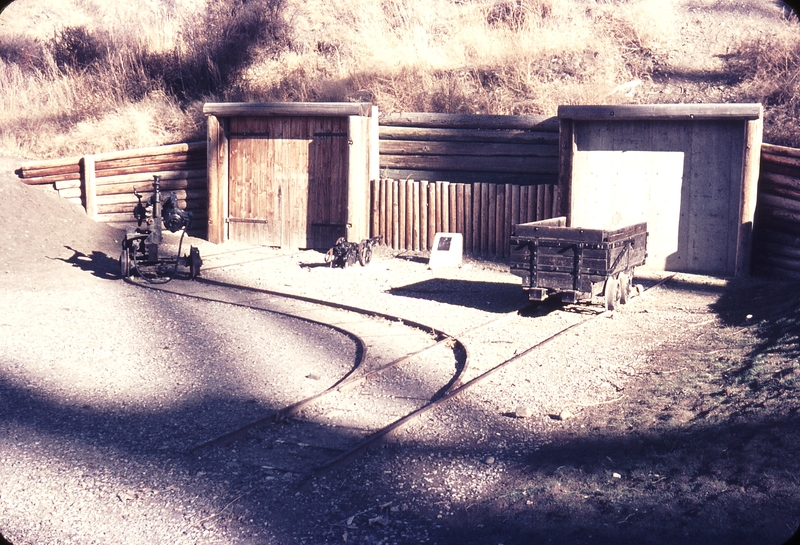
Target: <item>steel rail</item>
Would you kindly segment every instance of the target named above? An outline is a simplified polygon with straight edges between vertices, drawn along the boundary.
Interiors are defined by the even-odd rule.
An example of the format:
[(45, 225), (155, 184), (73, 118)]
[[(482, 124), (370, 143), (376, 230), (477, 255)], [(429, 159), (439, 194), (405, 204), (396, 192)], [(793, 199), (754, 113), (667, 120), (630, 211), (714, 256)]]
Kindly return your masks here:
[[(445, 390), (420, 407), (369, 435), (354, 446), (322, 464), (311, 469), (307, 475), (318, 474), (340, 466), (410, 422), (461, 394), (499, 371), (570, 331), (614, 311), (606, 310), (563, 328), (502, 362), (467, 382), (461, 383), (468, 366), (469, 355), (466, 345), (456, 337), (421, 323), (385, 313), (299, 295), (239, 285), (221, 281), (197, 278), (193, 281), (226, 289), (253, 292), (300, 301), (404, 324), (436, 335), (436, 342), (417, 351), (398, 358), (362, 375), (354, 376), (366, 357), (366, 344), (357, 335), (340, 327), (301, 316), (248, 304), (228, 301), (203, 295), (181, 293), (163, 288), (157, 284), (142, 284), (126, 278), (128, 283), (142, 287), (204, 301), (217, 302), (286, 316), (334, 329), (355, 340), (361, 348), (360, 355), (352, 369), (332, 386), (316, 394), (277, 410), (235, 429), (196, 445), (187, 450), (189, 454), (211, 446), (225, 446), (240, 438), (249, 431), (264, 424), (283, 420), (330, 394), (353, 386), (445, 343), (452, 342), (457, 365), (460, 359), (456, 347), (462, 352), (463, 362)], [(523, 310), (518, 309), (484, 323), (467, 329), (461, 335), (487, 326)], [(662, 285), (676, 276), (671, 274), (643, 291), (648, 291)]]

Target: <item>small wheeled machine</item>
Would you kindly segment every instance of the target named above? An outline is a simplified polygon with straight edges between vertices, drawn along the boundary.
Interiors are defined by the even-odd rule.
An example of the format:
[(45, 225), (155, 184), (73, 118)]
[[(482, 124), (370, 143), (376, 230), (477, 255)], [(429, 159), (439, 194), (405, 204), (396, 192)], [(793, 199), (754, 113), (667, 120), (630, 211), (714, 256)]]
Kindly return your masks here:
[[(125, 278), (137, 274), (148, 282), (166, 282), (175, 277), (179, 265), (188, 269), (188, 278), (193, 279), (199, 275), (202, 262), (199, 251), (196, 247), (192, 246), (188, 254), (181, 257), (183, 239), (191, 223), (192, 214), (179, 208), (176, 194), (172, 192), (162, 200), (161, 177), (154, 174), (152, 195), (144, 202), (140, 193), (134, 189), (134, 194), (138, 200), (133, 212), (138, 224), (135, 228), (129, 227), (122, 242), (122, 248), (119, 260), (121, 276)], [(160, 249), (163, 242), (162, 231), (164, 227), (173, 233), (182, 231), (178, 246), (177, 255), (173, 257), (162, 257)]]
[(529, 300), (542, 301), (551, 296), (560, 296), (563, 303), (591, 302), (595, 297), (602, 295), (605, 308), (610, 311), (628, 302), (632, 294), (634, 268), (644, 264), (646, 259), (647, 224), (643, 222), (614, 230), (591, 229), (566, 226), (566, 217), (559, 217), (551, 219), (514, 225), (511, 237), (510, 260), (510, 272), (522, 278), (522, 287), (528, 294)]
[(380, 244), (382, 237), (379, 236), (368, 239), (364, 239), (360, 243), (348, 242), (345, 237), (340, 237), (332, 248), (329, 249), (325, 255), (325, 261), (331, 267), (345, 268), (355, 264), (357, 260), (362, 266), (366, 266), (371, 260), (373, 246)]

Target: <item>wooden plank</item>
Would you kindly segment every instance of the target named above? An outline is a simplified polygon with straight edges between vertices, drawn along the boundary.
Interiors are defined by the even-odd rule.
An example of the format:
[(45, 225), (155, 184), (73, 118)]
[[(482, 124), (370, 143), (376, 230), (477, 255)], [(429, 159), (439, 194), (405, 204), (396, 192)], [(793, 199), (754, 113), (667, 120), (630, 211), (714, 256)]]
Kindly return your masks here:
[(800, 214), (800, 200), (778, 196), (762, 192), (759, 197), (759, 201), (763, 207), (778, 208), (794, 212)]
[(558, 131), (536, 131), (520, 129), (496, 129), (492, 130), (445, 128), (425, 128), (401, 126), (381, 126), (379, 130), (380, 143), (393, 140), (450, 142), (516, 143), (558, 144)]
[(134, 158), (142, 158), (148, 156), (157, 156), (173, 154), (186, 154), (194, 152), (201, 152), (207, 147), (207, 142), (197, 142), (183, 143), (168, 145), (145, 148), (141, 148), (96, 154), (96, 162), (103, 162)]
[(79, 186), (78, 187), (62, 188), (63, 189), (56, 188), (60, 197), (65, 198), (82, 198), (83, 193), (83, 189)]
[[(123, 203), (130, 204), (131, 208), (130, 209), (131, 213), (138, 200), (133, 194), (116, 194), (112, 195), (96, 196), (96, 205), (107, 204), (114, 204)], [(179, 200), (206, 200), (207, 194), (204, 189), (191, 189), (187, 190), (179, 190), (169, 193), (174, 193)]]
[(78, 175), (80, 172), (80, 167), (79, 160), (73, 163), (71, 162), (75, 159), (69, 159), (70, 163), (47, 167), (39, 167), (35, 164), (26, 165), (19, 168), (14, 172), (22, 179), (37, 178), (43, 178), (53, 176), (61, 176), (67, 174)]
[(777, 155), (789, 157), (793, 157), (800, 158), (800, 149), (791, 147), (777, 145), (766, 143), (762, 143), (761, 148), (762, 154)]
[(126, 175), (145, 174), (149, 174), (154, 172), (177, 171), (187, 171), (194, 170), (201, 172), (206, 169), (205, 161), (176, 162), (162, 163), (152, 165), (148, 164), (117, 168), (108, 168), (101, 170), (97, 170), (97, 177), (113, 177)]
[(558, 174), (558, 159), (554, 157), (519, 157), (515, 156), (493, 157), (420, 155), (380, 155), (380, 169), (436, 170), (480, 172), (495, 173), (524, 173), (533, 172), (549, 174)]
[(800, 192), (800, 178), (769, 172), (761, 172), (759, 186), (762, 188), (781, 187), (793, 191)]
[[(132, 219), (134, 204), (132, 203), (104, 203), (97, 205), (98, 211), (98, 215), (116, 213), (124, 214), (127, 213)], [(199, 209), (206, 203), (205, 199), (196, 199), (192, 200), (178, 199), (177, 204), (183, 210)]]
[(448, 156), (501, 157), (545, 157), (554, 158), (558, 157), (558, 144), (523, 144), (476, 142), (455, 142), (415, 141), (381, 141), (380, 146), (380, 155), (385, 156)]
[[(101, 185), (97, 187), (97, 195), (105, 195), (122, 194), (133, 195), (134, 189), (142, 194), (152, 192), (153, 188), (153, 181), (147, 181), (139, 184), (133, 184), (127, 183), (123, 184)], [(162, 180), (161, 185), (161, 191), (167, 193), (174, 190), (185, 189), (207, 189), (207, 185), (206, 181), (200, 178), (185, 179)]]
[(528, 186), (524, 188), (528, 193), (527, 200), (526, 215), (525, 222), (530, 222), (536, 220), (536, 204), (537, 186)]
[(683, 121), (734, 119), (751, 120), (758, 119), (762, 114), (763, 109), (761, 104), (656, 104), (634, 105), (622, 105), (559, 106), (557, 117), (562, 120), (596, 121), (609, 120), (645, 120), (650, 121), (671, 120), (685, 120)]
[(372, 105), (368, 103), (336, 103), (288, 102), (265, 103), (253, 102), (241, 102), (237, 103), (206, 103), (203, 107), (203, 113), (208, 116), (213, 115), (219, 117), (267, 117), (271, 116), (294, 117), (308, 116), (313, 117), (339, 117), (360, 116), (369, 117), (372, 113)]
[(762, 152), (761, 157), (761, 161), (771, 163), (776, 165), (780, 165), (787, 166), (800, 169), (800, 157), (783, 155), (775, 155), (764, 152)]
[(74, 173), (65, 173), (65, 174), (45, 176), (43, 177), (39, 177), (21, 178), (22, 182), (28, 185), (44, 185), (57, 183), (63, 181), (73, 180), (81, 175)]
[(55, 189), (59, 190), (75, 188), (80, 188), (82, 184), (80, 177), (76, 177), (78, 178), (73, 179), (56, 182), (53, 184)]
[(527, 116), (493, 115), (451, 114), (431, 113), (413, 113), (404, 112), (398, 113), (382, 114), (379, 119), (380, 126), (405, 126), (439, 128), (501, 129), (524, 129), (554, 131), (558, 131), (558, 120), (550, 116)]
[(152, 182), (153, 176), (157, 175), (161, 176), (162, 180), (187, 179), (197, 178), (198, 179), (205, 179), (208, 171), (204, 170), (163, 171), (154, 171), (130, 174), (111, 176), (97, 176), (97, 186), (105, 185), (131, 183), (131, 184)]

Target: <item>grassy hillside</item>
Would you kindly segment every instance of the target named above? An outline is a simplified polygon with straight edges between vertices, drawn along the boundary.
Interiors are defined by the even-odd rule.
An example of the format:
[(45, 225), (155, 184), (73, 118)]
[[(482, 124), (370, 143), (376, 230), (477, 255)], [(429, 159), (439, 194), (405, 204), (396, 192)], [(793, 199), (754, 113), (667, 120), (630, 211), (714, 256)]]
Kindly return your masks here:
[(770, 0), (349, 0), (146, 0), (126, 3), (95, 0), (16, 0), (0, 14), (0, 154), (36, 158), (83, 154), (204, 138), (205, 122), (201, 110), (204, 101), (372, 101), (382, 110), (508, 114), (555, 114), (558, 104), (716, 102), (763, 102), (767, 108), (766, 141), (800, 146), (800, 76), (800, 22), (783, 3)]

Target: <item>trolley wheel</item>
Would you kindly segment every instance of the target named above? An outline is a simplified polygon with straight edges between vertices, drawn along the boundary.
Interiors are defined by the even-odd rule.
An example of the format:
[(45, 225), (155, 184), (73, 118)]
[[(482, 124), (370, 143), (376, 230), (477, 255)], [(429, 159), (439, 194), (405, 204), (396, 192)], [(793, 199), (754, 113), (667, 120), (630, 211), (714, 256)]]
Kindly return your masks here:
[(326, 253), (324, 257), (324, 259), (325, 263), (329, 264), (329, 267), (333, 267), (333, 262), (335, 258), (334, 252), (334, 248), (330, 248)]
[(358, 258), (359, 262), (362, 266), (366, 266), (370, 262), (372, 253), (371, 247), (368, 242), (368, 241), (364, 240), (359, 243), (358, 248)]
[(620, 303), (624, 305), (630, 301), (632, 295), (631, 290), (631, 276), (627, 273), (619, 273), (619, 295)]
[(120, 270), (120, 274), (122, 278), (128, 278), (131, 274), (131, 266), (129, 257), (127, 249), (123, 247), (119, 258)]
[(606, 281), (604, 291), (604, 301), (606, 310), (615, 310), (619, 307), (620, 299), (619, 282), (617, 278), (609, 276)]
[(196, 279), (200, 274), (200, 269), (202, 265), (202, 261), (199, 250), (197, 247), (192, 246), (190, 249), (189, 260), (189, 275), (190, 279)]

